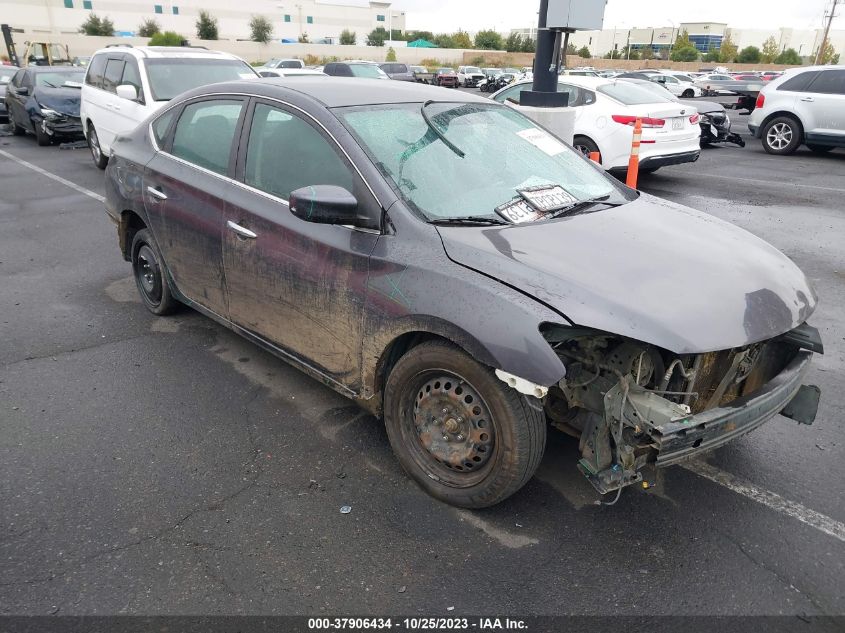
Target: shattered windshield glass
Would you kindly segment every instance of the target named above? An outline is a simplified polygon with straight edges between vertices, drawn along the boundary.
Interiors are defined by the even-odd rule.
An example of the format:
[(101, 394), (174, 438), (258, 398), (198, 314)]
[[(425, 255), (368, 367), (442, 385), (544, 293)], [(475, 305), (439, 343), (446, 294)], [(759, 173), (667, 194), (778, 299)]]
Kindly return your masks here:
[[(625, 201), (621, 189), (602, 173), (587, 163), (576, 152), (517, 112), (507, 107), (474, 103), (428, 103), (424, 104), (396, 104), (344, 109), (338, 112), (341, 119), (358, 139), (381, 171), (395, 186), (406, 201), (431, 221), (453, 218), (492, 217), (502, 216), (501, 210), (516, 200), (525, 200), (525, 191), (549, 189), (560, 200), (575, 203), (613, 196)], [(514, 214), (505, 214), (505, 219), (513, 221)], [(542, 213), (527, 219), (542, 219)]]

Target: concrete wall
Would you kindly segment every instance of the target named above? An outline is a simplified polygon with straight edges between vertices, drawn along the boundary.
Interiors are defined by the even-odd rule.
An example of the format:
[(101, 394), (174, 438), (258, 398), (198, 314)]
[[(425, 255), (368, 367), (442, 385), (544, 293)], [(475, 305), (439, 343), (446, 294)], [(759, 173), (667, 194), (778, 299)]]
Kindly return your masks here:
[[(380, 47), (307, 44), (288, 44), (270, 43), (266, 45), (249, 41), (221, 40), (206, 41), (191, 39), (191, 44), (201, 46), (234, 54), (249, 62), (264, 61), (274, 57), (293, 57), (305, 59), (307, 55), (313, 55), (319, 59), (333, 57), (340, 59), (360, 59), (384, 62), (389, 46)], [(148, 38), (98, 37), (76, 34), (70, 35), (54, 36), (55, 40), (68, 45), (71, 57), (90, 55), (95, 51), (109, 44), (130, 44), (134, 46), (144, 46), (148, 44)], [(403, 47), (398, 44), (394, 48), (398, 61), (417, 65), (424, 59), (436, 59), (447, 64), (459, 65), (463, 63), (464, 56), (469, 52), (464, 49), (428, 49)], [(25, 40), (46, 38), (43, 34), (15, 34), (15, 42), (18, 53), (22, 54)]]

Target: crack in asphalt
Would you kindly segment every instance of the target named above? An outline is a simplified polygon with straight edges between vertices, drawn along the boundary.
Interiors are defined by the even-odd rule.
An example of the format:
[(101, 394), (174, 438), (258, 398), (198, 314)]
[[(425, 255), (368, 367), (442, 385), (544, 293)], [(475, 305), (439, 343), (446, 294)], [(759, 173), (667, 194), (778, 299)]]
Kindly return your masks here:
[(31, 361), (50, 359), (54, 359), (60, 356), (66, 356), (110, 345), (132, 341), (148, 337), (154, 336), (158, 333), (150, 332), (145, 333), (118, 339), (112, 339), (99, 341), (98, 343), (83, 347), (66, 350), (58, 351), (41, 355), (32, 356), (28, 356), (21, 359), (14, 360), (0, 364), (1, 368), (9, 368), (19, 364)]

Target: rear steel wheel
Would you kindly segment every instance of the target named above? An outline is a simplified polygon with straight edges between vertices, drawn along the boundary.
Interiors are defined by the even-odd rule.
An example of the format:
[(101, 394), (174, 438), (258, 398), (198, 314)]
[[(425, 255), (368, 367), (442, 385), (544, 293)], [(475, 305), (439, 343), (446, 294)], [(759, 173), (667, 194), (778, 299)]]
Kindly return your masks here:
[(179, 304), (172, 295), (161, 261), (160, 255), (147, 229), (142, 229), (135, 234), (132, 246), (132, 265), (135, 282), (144, 305), (153, 313), (157, 315), (165, 315), (173, 312)]
[(108, 162), (108, 157), (105, 156), (101, 148), (95, 127), (89, 121), (89, 125), (87, 137), (89, 148), (91, 152), (92, 158), (96, 166), (100, 169), (105, 169)]

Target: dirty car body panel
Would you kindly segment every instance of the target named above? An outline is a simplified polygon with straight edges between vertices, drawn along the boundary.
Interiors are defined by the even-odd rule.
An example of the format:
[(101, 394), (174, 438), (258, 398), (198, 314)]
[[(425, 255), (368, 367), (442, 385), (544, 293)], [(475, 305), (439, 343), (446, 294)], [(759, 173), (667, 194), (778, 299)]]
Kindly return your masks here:
[[(544, 413), (547, 421), (581, 438), (580, 469), (601, 493), (632, 484), (645, 464), (668, 465), (717, 446), (756, 427), (786, 408), (791, 417), (811, 423), (819, 397), (801, 385), (811, 355), (823, 351), (816, 331), (807, 324), (817, 297), (801, 271), (773, 247), (740, 229), (702, 213), (627, 189), (519, 114), (482, 98), (413, 83), (306, 76), (295, 83), (274, 80), (218, 84), (188, 92), (116, 142), (106, 178), (107, 204), (125, 259), (132, 260), (132, 235), (146, 227), (160, 251), (164, 275), (177, 298), (297, 366), (377, 414), (383, 413), (386, 384), (393, 368), (414, 346), (430, 340), (447, 341), (493, 371), (527, 407)], [(494, 120), (503, 115), (527, 140), (512, 157), (499, 157), (503, 169), (514, 167), (522, 152), (571, 165), (588, 181), (601, 183), (607, 195), (577, 202), (578, 212), (538, 213), (534, 220), (517, 224), (496, 213), (479, 219), (430, 215), (424, 194), (408, 180), (434, 164), (458, 171), (473, 159), (458, 146), (467, 121)], [(207, 103), (216, 117), (222, 103), (240, 103), (216, 169), (178, 154), (179, 123)], [(357, 202), (356, 219), (346, 224), (310, 216), (319, 193), (329, 184)], [(276, 190), (265, 182), (283, 169), (284, 144), (271, 145), (281, 131), (296, 149), (297, 179)], [(390, 136), (388, 126), (413, 120), (415, 133), (400, 140), (400, 155), (371, 145), (372, 135)], [(366, 128), (358, 113), (377, 112)], [(538, 188), (517, 189), (527, 202)], [(424, 159), (435, 146), (439, 159)]]

